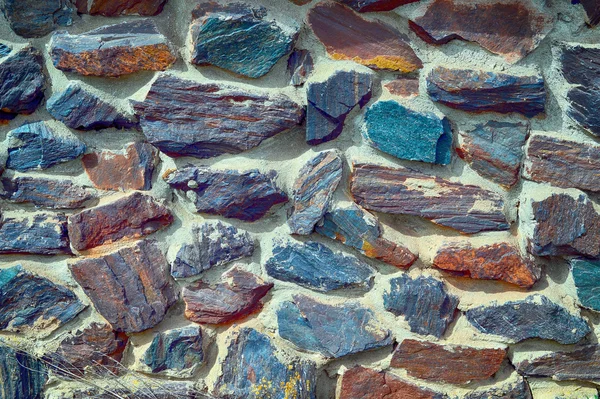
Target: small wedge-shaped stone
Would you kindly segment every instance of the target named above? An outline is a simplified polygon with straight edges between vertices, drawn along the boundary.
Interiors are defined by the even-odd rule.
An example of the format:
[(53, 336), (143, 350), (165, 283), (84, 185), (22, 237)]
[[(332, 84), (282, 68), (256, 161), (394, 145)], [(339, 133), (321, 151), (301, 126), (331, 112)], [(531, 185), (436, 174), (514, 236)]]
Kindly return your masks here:
[(93, 191), (80, 186), (75, 185), (69, 180), (59, 180), (25, 176), (12, 177), (0, 177), (0, 197), (15, 203), (30, 203), (38, 207), (53, 209), (74, 209), (83, 208), (89, 203), (98, 198)]
[(289, 242), (276, 245), (273, 251), (273, 255), (267, 262), (265, 266), (267, 272), (270, 276), (284, 281), (293, 282), (299, 285), (316, 291), (325, 292), (345, 288), (360, 288), (367, 291), (371, 288), (374, 275), (374, 270), (367, 264), (355, 257), (331, 251), (328, 247), (316, 242), (296, 243)]
[(33, 0), (2, 0), (0, 3), (0, 8), (11, 28), (18, 35), (27, 38), (38, 38), (46, 35), (58, 27), (63, 27), (72, 25), (75, 12), (74, 2), (70, 0), (47, 0), (43, 1)]
[(600, 378), (600, 345), (589, 345), (575, 346), (572, 351), (558, 352), (554, 352), (531, 359), (526, 359), (515, 364), (518, 373), (526, 377), (543, 378), (551, 378), (558, 381), (574, 380), (583, 381), (592, 381), (597, 382)]
[(50, 333), (74, 318), (86, 307), (73, 292), (62, 286), (58, 285), (47, 279), (33, 274), (18, 265), (7, 269), (0, 270), (0, 330), (12, 332), (39, 330), (46, 333)]
[(376, 321), (374, 313), (370, 310), (354, 302), (348, 302), (338, 305), (321, 303), (305, 295), (294, 295), (293, 302), (283, 302), (277, 313), (277, 318), (279, 329), (279, 335), (284, 339), (289, 341), (302, 350), (317, 352), (328, 358), (336, 358), (390, 345), (393, 340), (390, 331), (385, 329)]
[(273, 288), (273, 284), (264, 282), (260, 277), (236, 267), (223, 275), (223, 282), (213, 286), (200, 281), (183, 289), (183, 298), (186, 304), (185, 317), (192, 321), (201, 324), (225, 324), (245, 317), (262, 307), (260, 300)]
[(505, 242), (475, 247), (468, 243), (458, 244), (447, 244), (439, 248), (433, 262), (433, 266), (440, 269), (451, 273), (476, 279), (491, 280), (499, 280), (525, 288), (530, 288), (541, 278), (541, 269), (538, 264), (522, 255), (519, 248), (508, 243)]
[(415, 2), (420, 0), (335, 0), (338, 2), (346, 5), (359, 12), (391, 11), (399, 6)]
[(48, 378), (47, 370), (43, 362), (31, 356), (24, 352), (18, 351), (10, 347), (0, 344), (0, 373), (3, 377), (2, 384), (0, 384), (0, 398), (42, 399), (44, 387)]
[(326, 1), (317, 4), (308, 13), (307, 21), (316, 36), (324, 45), (330, 57), (336, 60), (350, 60), (375, 69), (393, 70), (408, 73), (422, 68), (423, 64), (410, 46), (408, 37), (391, 26), (376, 20), (372, 21), (365, 19), (348, 7), (334, 1)]
[(317, 374), (316, 367), (312, 361), (296, 359), (281, 361), (277, 349), (272, 343), (272, 338), (250, 328), (242, 328), (236, 337), (231, 340), (227, 349), (227, 354), (222, 363), (222, 371), (217, 381), (214, 394), (219, 398), (260, 399), (316, 399)]
[(570, 260), (573, 279), (577, 290), (577, 295), (581, 303), (584, 307), (599, 311), (600, 311), (600, 261), (594, 261), (582, 258), (580, 259), (574, 259)]
[(111, 325), (114, 330), (121, 332), (132, 333), (144, 331), (155, 326), (162, 321), (169, 307), (176, 302), (177, 296), (168, 273), (168, 264), (156, 242), (144, 240), (138, 242), (134, 245), (103, 256), (83, 259), (69, 265), (72, 275), (93, 303), (95, 308)]
[(457, 384), (466, 384), (472, 381), (486, 380), (495, 374), (500, 368), (506, 356), (506, 349), (494, 349), (490, 348), (480, 349), (466, 346), (442, 345), (429, 342), (406, 339), (394, 350), (391, 362), (392, 367), (406, 369), (409, 376), (425, 380)]
[(527, 382), (523, 377), (519, 377), (517, 381), (504, 384), (484, 390), (477, 390), (466, 395), (463, 399), (533, 399), (531, 391)]
[(61, 213), (56, 214), (40, 213), (29, 216), (14, 218), (4, 216), (0, 222), (0, 254), (18, 253), (25, 254), (49, 255), (62, 254), (71, 254), (71, 250), (69, 244), (69, 238), (67, 232), (67, 217)]
[(567, 309), (551, 301), (547, 297), (538, 294), (530, 296), (523, 300), (508, 302), (500, 305), (494, 304), (473, 308), (466, 311), (467, 320), (477, 329), (483, 333), (497, 335), (516, 342), (531, 338), (537, 338), (553, 340), (563, 344), (573, 344), (578, 342), (588, 334), (591, 330), (585, 319), (579, 316), (569, 313)]
[(409, 250), (382, 237), (382, 228), (376, 217), (352, 202), (350, 205), (341, 206), (325, 214), (322, 222), (316, 226), (315, 231), (324, 236), (340, 241), (345, 244), (356, 249), (365, 256), (376, 259), (401, 268), (409, 268), (418, 257)]
[(316, 224), (321, 220), (330, 205), (333, 195), (341, 180), (342, 176), (342, 160), (336, 151), (326, 151), (318, 154), (312, 158), (300, 169), (299, 176), (296, 180), (293, 187), (293, 196), (294, 206), (290, 217), (287, 222), (290, 228), (292, 234), (307, 235), (312, 233)]
[(445, 117), (441, 118), (432, 113), (415, 111), (393, 100), (377, 101), (367, 109), (365, 117), (365, 126), (362, 134), (371, 146), (398, 158), (445, 165), (451, 162), (452, 133), (449, 121)]
[(23, 172), (36, 169), (47, 169), (57, 164), (66, 162), (77, 158), (84, 153), (86, 149), (86, 145), (71, 133), (65, 132), (56, 132), (45, 122), (28, 123), (10, 131), (7, 136), (8, 144), (8, 158), (6, 164), (7, 168)]
[(445, 44), (454, 39), (458, 39), (477, 43), (490, 52), (501, 55), (509, 62), (515, 62), (523, 58), (536, 48), (553, 27), (554, 18), (550, 13), (546, 13), (534, 3), (528, 0), (512, 0), (505, 2), (492, 3), (478, 2), (462, 2), (455, 0), (436, 0), (428, 6), (424, 15), (409, 22), (411, 29), (423, 40), (432, 44)]
[(174, 218), (168, 209), (149, 196), (136, 192), (118, 200), (109, 203), (85, 210), (79, 213), (69, 216), (68, 232), (73, 248), (79, 251), (92, 248), (124, 239), (132, 239), (151, 234), (171, 224)]
[(486, 231), (508, 230), (510, 226), (503, 212), (504, 200), (499, 194), (476, 186), (463, 184), (428, 175), (405, 168), (391, 168), (367, 164), (354, 164), (350, 190), (356, 202), (367, 209), (379, 212), (420, 216), (440, 225), (452, 228), (468, 234)]
[(153, 16), (159, 14), (168, 0), (76, 0), (78, 12), (83, 14), (100, 15), (110, 17), (125, 15)]
[(192, 39), (192, 49), (191, 62), (198, 65), (213, 65), (244, 76), (255, 78), (265, 75), (277, 62), (281, 58), (290, 52), (298, 32), (298, 28), (284, 26), (274, 21), (265, 19), (267, 11), (264, 7), (251, 8), (248, 4), (237, 3), (222, 5), (212, 1), (197, 4), (192, 13), (192, 23), (190, 27), (190, 35)]
[(296, 86), (302, 86), (306, 81), (308, 77), (312, 72), (314, 68), (313, 58), (308, 50), (294, 50), (290, 55), (288, 59), (287, 69), (289, 77), (289, 84)]
[(86, 76), (116, 77), (142, 71), (163, 71), (170, 67), (176, 60), (175, 53), (165, 36), (160, 33), (155, 23), (149, 19), (145, 19), (104, 26), (82, 34), (71, 34), (65, 31), (55, 32), (52, 36), (49, 46), (50, 56), (55, 67), (63, 71), (75, 73)]
[(149, 142), (171, 157), (190, 156), (201, 158), (210, 158), (225, 154), (236, 154), (256, 147), (266, 139), (295, 126), (304, 119), (303, 107), (282, 94), (270, 94), (262, 92), (249, 92), (245, 89), (214, 83), (201, 83), (183, 79), (167, 74), (161, 74), (153, 83), (144, 101), (133, 105), (139, 117), (142, 130)]
[(518, 182), (522, 159), (524, 153), (523, 149), (529, 133), (529, 125), (521, 123), (490, 121), (484, 124), (477, 124), (474, 129), (460, 132), (461, 144), (456, 150), (459, 156), (467, 162), (473, 170), (481, 176), (494, 182), (508, 189)]
[(384, 292), (384, 308), (397, 316), (404, 316), (410, 327), (410, 331), (423, 335), (432, 335), (439, 338), (443, 335), (447, 327), (454, 319), (459, 301), (457, 297), (448, 293), (443, 283), (431, 277), (420, 276), (414, 279), (405, 274), (390, 281), (390, 291)]
[(478, 70), (456, 69), (450, 69), (442, 67), (437, 67), (431, 71), (427, 77), (427, 92), (432, 100), (449, 107), (469, 112), (477, 112), (520, 113), (530, 118), (545, 111), (546, 92), (542, 76), (528, 75), (521, 76)]
[(143, 354), (143, 362), (150, 370), (153, 373), (168, 372), (176, 372), (178, 377), (188, 376), (191, 377), (204, 361), (203, 338), (201, 329), (197, 326), (189, 326), (170, 330), (164, 332), (156, 333), (150, 345)]
[(264, 174), (255, 169), (245, 172), (241, 172), (233, 170), (214, 170), (209, 167), (187, 167), (170, 173), (166, 178), (167, 183), (176, 189), (195, 195), (194, 204), (198, 212), (238, 219), (252, 222), (261, 218), (275, 205), (287, 202), (288, 196), (275, 184), (276, 172), (272, 171)]

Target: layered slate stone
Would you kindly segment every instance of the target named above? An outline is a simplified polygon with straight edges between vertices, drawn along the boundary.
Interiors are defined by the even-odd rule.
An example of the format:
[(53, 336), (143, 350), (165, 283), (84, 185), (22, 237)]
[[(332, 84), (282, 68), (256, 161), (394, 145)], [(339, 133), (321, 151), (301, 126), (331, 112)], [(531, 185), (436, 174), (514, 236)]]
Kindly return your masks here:
[(25, 254), (48, 255), (71, 254), (69, 239), (67, 232), (67, 217), (63, 214), (38, 213), (22, 217), (9, 217), (4, 214), (0, 222), (0, 254)]
[(192, 376), (204, 361), (203, 338), (201, 329), (197, 326), (188, 326), (157, 333), (156, 333), (150, 345), (143, 354), (143, 363), (149, 368), (152, 373), (168, 372), (176, 372), (178, 376)]
[(9, 46), (9, 45), (2, 43), (0, 43), (0, 58), (4, 57), (8, 55), (12, 52), (12, 47)]
[(477, 279), (502, 281), (525, 288), (530, 288), (541, 278), (541, 269), (539, 265), (522, 254), (518, 247), (505, 242), (475, 247), (468, 243), (446, 244), (439, 248), (433, 262), (434, 267), (457, 275)]
[(3, 378), (0, 387), (0, 397), (5, 398), (30, 398), (35, 399), (42, 398), (44, 387), (48, 378), (47, 370), (43, 362), (25, 353), (4, 345), (0, 345), (0, 374)]
[(72, 275), (93, 303), (95, 308), (111, 325), (115, 331), (129, 333), (141, 332), (155, 326), (162, 321), (169, 307), (176, 302), (177, 296), (171, 280), (168, 274), (168, 263), (155, 241), (142, 240), (133, 245), (103, 256), (86, 258), (75, 262), (69, 265)]
[(458, 155), (469, 164), (471, 168), (481, 176), (494, 182), (508, 189), (517, 183), (519, 179), (519, 174), (524, 153), (523, 148), (529, 134), (529, 126), (524, 123), (489, 121), (484, 124), (478, 124), (472, 130), (460, 131), (460, 144), (456, 149)]
[(357, 105), (361, 108), (368, 103), (372, 96), (373, 82), (374, 77), (371, 73), (339, 70), (335, 72), (325, 80), (321, 82), (311, 82), (307, 89), (307, 102), (306, 140), (309, 145), (314, 145), (333, 140), (341, 134), (347, 116)]
[(21, 172), (38, 169), (47, 169), (57, 164), (66, 162), (77, 158), (84, 153), (86, 149), (86, 145), (71, 133), (64, 131), (58, 132), (53, 129), (44, 121), (25, 124), (8, 132), (7, 136), (8, 146), (8, 158), (5, 165), (9, 169), (13, 169)]
[(515, 364), (518, 373), (527, 377), (551, 378), (558, 381), (576, 380), (579, 381), (592, 381), (597, 382), (600, 378), (600, 346), (596, 344), (592, 345), (583, 345), (574, 347), (571, 351), (555, 351), (541, 356), (523, 360)]
[(0, 8), (11, 28), (17, 35), (27, 38), (37, 38), (42, 37), (51, 32), (58, 27), (63, 27), (72, 25), (75, 12), (75, 8), (71, 0), (48, 0), (44, 1), (30, 0), (4, 0), (0, 2)]
[(107, 190), (150, 190), (152, 186), (152, 178), (154, 170), (159, 161), (159, 151), (154, 147), (148, 143), (136, 142), (126, 146), (122, 151), (116, 152), (106, 150), (86, 154), (82, 159), (83, 165), (86, 173), (96, 188)]
[(214, 394), (219, 397), (258, 399), (268, 398), (277, 399), (312, 399), (316, 398), (317, 373), (316, 366), (312, 361), (307, 360), (293, 359), (285, 361), (281, 359), (276, 348), (271, 342), (271, 338), (251, 328), (242, 328), (237, 335), (230, 342), (227, 349), (227, 354), (222, 363), (223, 367), (216, 384)]
[(186, 306), (185, 317), (194, 322), (201, 324), (224, 324), (241, 319), (256, 311), (260, 310), (262, 306), (260, 300), (269, 292), (273, 285), (264, 281), (257, 276), (243, 270), (238, 266), (223, 275), (223, 282), (216, 285), (210, 285), (200, 281), (184, 288), (182, 293)]
[(350, 190), (356, 202), (367, 209), (379, 212), (419, 216), (428, 219), (437, 224), (470, 234), (485, 231), (509, 230), (509, 224), (503, 212), (504, 200), (499, 194), (476, 186), (463, 184), (428, 175), (406, 168), (391, 168), (368, 164), (355, 164), (352, 171)]
[(497, 335), (512, 341), (518, 342), (531, 338), (537, 338), (553, 340), (563, 344), (574, 344), (586, 336), (591, 330), (584, 318), (571, 314), (567, 309), (553, 302), (544, 296), (537, 294), (530, 296), (523, 300), (507, 302), (503, 304), (492, 304), (488, 306), (482, 306), (470, 309), (465, 312), (468, 321), (478, 330), (483, 333)]
[(236, 154), (254, 148), (268, 138), (300, 124), (304, 117), (303, 107), (280, 93), (249, 92), (245, 89), (214, 83), (201, 83), (183, 79), (167, 74), (161, 74), (153, 83), (144, 101), (134, 105), (142, 129), (149, 142), (171, 157), (190, 156), (201, 158), (209, 158), (225, 154)]
[(327, 358), (336, 358), (386, 346), (391, 344), (393, 340), (391, 332), (380, 325), (372, 311), (354, 302), (347, 301), (343, 304), (335, 305), (322, 303), (304, 295), (293, 295), (293, 301), (285, 301), (277, 311), (277, 318), (280, 336), (300, 349), (313, 352), (317, 352)]
[(570, 262), (573, 279), (576, 287), (579, 300), (584, 307), (599, 311), (600, 311), (600, 261), (595, 261), (582, 258), (577, 259), (571, 259)]
[(211, 1), (198, 4), (192, 13), (192, 23), (190, 27), (190, 34), (192, 41), (191, 62), (198, 65), (213, 65), (238, 74), (252, 78), (257, 78), (266, 74), (276, 64), (278, 60), (291, 51), (298, 32), (298, 27), (290, 27), (282, 25), (273, 20), (266, 20), (267, 10), (262, 7), (252, 8), (248, 5), (239, 3), (223, 5)]
[[(444, 44), (456, 39), (477, 43), (490, 52), (501, 55), (509, 62), (515, 62), (523, 58), (537, 47), (553, 27), (554, 17), (550, 14), (545, 12), (529, 0), (515, 0), (499, 3), (471, 3), (452, 0), (437, 0), (429, 5), (424, 15), (408, 22), (411, 28), (425, 42), (433, 44)], [(470, 20), (469, 26), (463, 23)]]
[(346, 5), (359, 12), (367, 12), (386, 11), (390, 11), (402, 5), (412, 3), (420, 0), (335, 0), (338, 2)]
[(310, 10), (307, 17), (307, 22), (316, 36), (324, 45), (330, 57), (336, 60), (350, 60), (372, 68), (399, 71), (406, 73), (415, 71), (422, 68), (423, 64), (410, 46), (408, 37), (391, 26), (376, 20), (372, 21), (363, 18), (351, 9), (337, 2), (327, 1), (319, 3)]
[(113, 17), (123, 15), (129, 15), (152, 16), (159, 14), (168, 0), (76, 0), (77, 9), (79, 13), (94, 15), (100, 15), (109, 17)]
[(507, 350), (488, 348), (480, 349), (466, 346), (448, 345), (442, 345), (429, 342), (406, 339), (394, 350), (390, 366), (405, 369), (409, 376), (425, 380), (457, 384), (466, 384), (473, 381), (485, 380), (493, 376), (500, 368), (506, 356)]
[[(589, 25), (593, 27), (597, 25), (600, 21), (600, 5), (597, 0), (578, 0), (577, 3), (581, 3), (585, 11), (587, 17), (586, 22)], [(575, 1), (572, 2), (575, 3)]]
[(418, 78), (408, 77), (399, 77), (385, 84), (384, 86), (391, 94), (402, 97), (413, 97), (418, 96), (419, 92), (419, 82)]
[(517, 381), (502, 385), (498, 387), (494, 387), (484, 390), (477, 390), (466, 395), (463, 399), (533, 399), (531, 391), (527, 382), (524, 378), (520, 377)]
[(312, 158), (299, 170), (299, 175), (294, 184), (293, 189), (293, 200), (294, 204), (291, 215), (287, 222), (292, 234), (307, 235), (311, 234), (315, 226), (322, 218), (329, 207), (334, 193), (340, 182), (342, 177), (342, 160), (336, 151), (323, 151)]
[(408, 269), (418, 257), (407, 248), (382, 237), (382, 227), (376, 217), (355, 204), (352, 203), (348, 205), (340, 206), (333, 210), (326, 213), (321, 223), (316, 226), (315, 231), (324, 236), (340, 241), (346, 245), (356, 249), (365, 256), (383, 261), (394, 266)]
[(17, 265), (9, 268), (0, 270), (0, 330), (4, 331), (20, 333), (32, 331), (39, 331), (48, 334), (75, 318), (86, 307), (72, 291), (45, 278), (30, 273), (21, 266)]
[(0, 179), (0, 197), (9, 201), (17, 203), (30, 203), (38, 207), (53, 209), (76, 209), (84, 207), (98, 198), (95, 192), (89, 189), (74, 184), (69, 180), (60, 179), (62, 180), (25, 176), (11, 177), (5, 176)]
[(193, 198), (194, 204), (198, 212), (238, 219), (245, 221), (252, 222), (262, 218), (275, 205), (287, 202), (288, 196), (275, 184), (276, 172), (262, 173), (255, 169), (244, 172), (232, 170), (215, 170), (209, 167), (195, 167), (191, 166), (171, 172), (166, 178), (167, 183), (176, 189), (186, 192), (187, 196)]
[(317, 242), (295, 243), (288, 242), (277, 244), (273, 249), (273, 256), (266, 262), (265, 269), (270, 276), (281, 280), (295, 283), (301, 286), (322, 292), (327, 292), (344, 288), (359, 288), (367, 291), (371, 288), (374, 276), (374, 270), (367, 264), (355, 257), (331, 251), (328, 247)]
[(533, 75), (516, 75), (478, 70), (458, 69), (450, 69), (443, 67), (437, 67), (431, 71), (427, 77), (427, 92), (432, 100), (446, 106), (468, 112), (475, 112), (520, 113), (528, 117), (532, 117), (544, 112), (545, 106), (546, 94), (543, 77)]
[(160, 33), (155, 23), (149, 19), (143, 19), (112, 25), (107, 25), (82, 34), (71, 34), (65, 31), (54, 32), (49, 45), (49, 51), (53, 64), (57, 69), (86, 76), (116, 77), (142, 71), (163, 71), (170, 67), (176, 60), (175, 53), (165, 36)]
[(127, 196), (106, 204), (85, 210), (79, 213), (69, 216), (68, 232), (73, 248), (80, 251), (121, 240), (137, 238), (151, 234), (171, 224), (173, 217), (169, 209), (159, 203), (152, 197), (136, 192)]
[(289, 78), (289, 84), (296, 86), (302, 86), (306, 81), (308, 77), (312, 72), (314, 68), (313, 58), (308, 50), (296, 49), (289, 55), (287, 66), (287, 70)]
[(384, 152), (399, 158), (404, 159), (445, 165), (451, 162), (452, 133), (449, 121), (445, 117), (441, 118), (430, 112), (419, 112), (406, 107), (395, 100), (377, 101), (368, 108), (365, 117), (365, 126), (363, 130), (363, 135), (370, 145)]

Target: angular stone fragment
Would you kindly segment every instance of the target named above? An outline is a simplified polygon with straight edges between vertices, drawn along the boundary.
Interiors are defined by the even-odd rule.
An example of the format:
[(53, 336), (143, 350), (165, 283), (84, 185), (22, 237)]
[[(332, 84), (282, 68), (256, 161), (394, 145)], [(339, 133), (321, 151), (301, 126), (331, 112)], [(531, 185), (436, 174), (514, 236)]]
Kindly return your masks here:
[(312, 399), (316, 398), (317, 373), (315, 364), (311, 361), (296, 359), (285, 361), (280, 360), (277, 349), (271, 342), (271, 338), (251, 328), (242, 328), (236, 337), (232, 339), (227, 349), (227, 354), (223, 362), (222, 371), (217, 381), (214, 394), (218, 397), (225, 398), (266, 399)]
[(82, 211), (69, 217), (68, 231), (72, 246), (78, 251), (85, 250), (124, 239), (136, 238), (151, 234), (171, 224), (174, 219), (168, 208), (155, 201), (152, 197), (137, 192), (115, 201)]
[(337, 71), (323, 82), (313, 82), (308, 85), (307, 92), (307, 101), (306, 142), (311, 145), (315, 145), (335, 139), (341, 134), (346, 117), (357, 104), (361, 109), (371, 99), (373, 86), (373, 74), (354, 71)]
[(71, 254), (67, 232), (67, 217), (61, 213), (56, 214), (42, 213), (38, 213), (30, 216), (14, 218), (4, 216), (0, 222), (0, 254), (8, 254), (12, 253), (46, 255), (67, 254)]
[(494, 387), (484, 390), (478, 390), (470, 393), (465, 396), (464, 399), (533, 399), (531, 391), (527, 382), (524, 378), (520, 377), (517, 381), (502, 385), (498, 387)]
[(406, 168), (390, 168), (367, 164), (354, 164), (350, 190), (356, 202), (367, 209), (379, 212), (420, 216), (440, 225), (449, 227), (469, 234), (486, 231), (508, 230), (510, 226), (503, 212), (504, 204), (503, 198), (496, 193), (476, 186), (463, 184), (420, 173)]
[(315, 231), (322, 235), (339, 241), (356, 249), (364, 255), (371, 258), (377, 259), (395, 266), (402, 268), (407, 268), (411, 266), (418, 257), (405, 247), (394, 243), (382, 237), (382, 229), (380, 223), (374, 216), (352, 202), (349, 206), (339, 207), (325, 214), (322, 223), (316, 226)]
[(568, 106), (567, 113), (578, 125), (591, 134), (595, 136), (600, 136), (600, 119), (595, 111), (600, 104), (600, 88), (593, 87), (587, 88), (578, 86), (570, 89), (567, 95)]
[(168, 274), (168, 263), (155, 241), (142, 240), (135, 244), (104, 256), (83, 259), (69, 265), (72, 275), (93, 303), (95, 308), (111, 325), (113, 329), (119, 332), (133, 333), (140, 332), (153, 327), (162, 321), (169, 307), (176, 302), (177, 295)]
[(287, 222), (292, 234), (307, 235), (311, 234), (315, 226), (322, 218), (329, 207), (334, 193), (342, 177), (342, 160), (336, 151), (323, 151), (312, 158), (299, 170), (299, 175), (294, 184), (293, 189), (293, 197), (294, 205), (292, 213)]
[(399, 71), (406, 73), (415, 71), (422, 68), (423, 64), (410, 46), (408, 37), (391, 26), (376, 20), (372, 21), (366, 20), (349, 8), (339, 3), (331, 1), (327, 1), (316, 4), (308, 13), (307, 22), (318, 39), (322, 42), (331, 58), (338, 60), (351, 60), (374, 69), (383, 69)]
[(600, 312), (600, 261), (594, 261), (581, 258), (582, 259), (574, 259), (570, 260), (573, 279), (577, 290), (577, 295), (580, 301), (583, 306)]
[(452, 133), (449, 121), (445, 117), (441, 118), (432, 113), (415, 111), (393, 100), (377, 101), (367, 109), (365, 117), (365, 127), (362, 134), (371, 146), (401, 159), (412, 160), (445, 165), (451, 162)]
[(551, 378), (558, 381), (574, 380), (583, 381), (592, 381), (597, 382), (600, 378), (600, 346), (596, 344), (592, 345), (587, 345), (575, 346), (573, 350), (554, 352), (531, 359), (526, 359), (515, 364), (518, 373), (527, 377), (544, 378)]
[(53, 34), (49, 46), (50, 56), (55, 67), (63, 71), (75, 73), (86, 76), (116, 77), (142, 71), (163, 71), (170, 67), (176, 60), (176, 55), (169, 42), (159, 31), (155, 23), (149, 19), (143, 19), (112, 25), (107, 25), (82, 34), (70, 34), (65, 31), (60, 31)]
[(58, 285), (47, 279), (33, 274), (18, 265), (9, 268), (0, 270), (0, 330), (21, 333), (25, 331), (40, 330), (46, 333), (50, 333), (77, 316), (85, 307), (73, 292), (62, 286)]
[(450, 69), (442, 67), (437, 67), (431, 71), (427, 77), (427, 92), (432, 100), (449, 107), (469, 112), (477, 112), (520, 113), (530, 118), (545, 111), (546, 94), (543, 77), (534, 75), (522, 76), (477, 70), (457, 69)]
[(3, 43), (0, 43), (0, 58), (4, 57), (10, 54), (12, 50), (13, 49), (9, 46)]
[(83, 165), (86, 172), (95, 187), (106, 190), (150, 190), (152, 185), (152, 178), (154, 170), (159, 161), (158, 149), (147, 143), (136, 142), (128, 145), (123, 151), (115, 152), (104, 150), (100, 153), (96, 152), (87, 154), (82, 158)]
[(245, 221), (255, 221), (261, 218), (275, 205), (287, 202), (288, 197), (275, 183), (276, 172), (272, 171), (264, 174), (255, 169), (245, 172), (240, 172), (233, 170), (214, 170), (209, 167), (187, 167), (170, 173), (166, 178), (167, 183), (176, 189), (193, 194), (195, 207), (198, 212), (239, 219)]
[(41, 399), (43, 396), (43, 390), (48, 378), (47, 371), (43, 362), (25, 353), (4, 345), (0, 344), (0, 376), (2, 376), (2, 384), (0, 384), (0, 397), (5, 398)]
[(451, 273), (476, 279), (491, 280), (499, 280), (525, 288), (530, 288), (541, 278), (541, 267), (533, 261), (523, 256), (519, 248), (508, 243), (503, 242), (494, 244), (475, 247), (468, 243), (462, 244), (447, 244), (439, 248), (433, 262), (433, 266), (440, 269)]
[(338, 2), (346, 5), (359, 12), (391, 11), (399, 6), (415, 2), (420, 0), (335, 0)]
[(273, 250), (273, 255), (267, 262), (265, 266), (267, 272), (270, 276), (284, 281), (293, 282), (299, 285), (316, 291), (325, 292), (345, 288), (359, 288), (367, 291), (371, 288), (374, 276), (374, 270), (367, 264), (352, 256), (345, 255), (341, 253), (335, 253), (325, 246), (316, 242), (309, 242), (296, 244), (289, 242), (285, 244), (278, 244)]
[(182, 377), (187, 376), (191, 377), (204, 361), (203, 342), (202, 330), (197, 326), (188, 326), (181, 328), (174, 329), (164, 332), (156, 333), (150, 345), (143, 354), (143, 363), (148, 366), (152, 373), (167, 372), (176, 372), (178, 377)]
[(383, 85), (391, 94), (403, 97), (416, 97), (419, 93), (419, 81), (417, 78), (405, 77), (399, 77)]
[(45, 122), (35, 122), (25, 124), (8, 132), (7, 136), (8, 144), (8, 158), (6, 164), (7, 168), (23, 172), (36, 169), (47, 169), (57, 164), (66, 162), (77, 158), (84, 153), (86, 149), (86, 145), (75, 136), (67, 132), (56, 132)]
[(600, 21), (600, 3), (596, 0), (573, 0), (572, 3), (581, 3), (586, 13), (587, 18), (586, 23), (593, 27), (597, 25)]
[(500, 305), (494, 304), (487, 306), (482, 306), (470, 309), (465, 312), (467, 319), (474, 327), (483, 333), (497, 335), (516, 342), (531, 338), (537, 338), (553, 340), (563, 344), (574, 344), (586, 336), (591, 330), (584, 318), (569, 313), (567, 309), (551, 301), (547, 297), (537, 294), (530, 296), (523, 300), (508, 302)]
[(312, 72), (314, 67), (312, 56), (308, 50), (294, 50), (290, 55), (288, 59), (287, 68), (288, 74), (290, 79), (289, 84), (296, 86), (302, 86), (306, 81), (308, 77)]
[(59, 180), (25, 176), (17, 177), (4, 177), (0, 178), (0, 197), (9, 201), (17, 203), (30, 203), (38, 207), (54, 209), (74, 209), (83, 208), (89, 203), (97, 199), (97, 195), (92, 191), (83, 187), (72, 184), (70, 180)]
[(77, 7), (79, 13), (94, 15), (100, 15), (110, 17), (122, 15), (129, 15), (152, 16), (159, 14), (168, 0), (76, 0)]
[(33, 0), (2, 0), (0, 3), (0, 8), (11, 28), (18, 35), (27, 38), (38, 38), (46, 35), (58, 27), (63, 27), (72, 25), (75, 12), (75, 8), (71, 0), (47, 0), (43, 1)]
[(479, 349), (465, 346), (447, 345), (441, 345), (429, 342), (406, 339), (395, 349), (390, 366), (405, 369), (411, 377), (432, 381), (443, 382), (453, 384), (466, 384), (472, 381), (486, 380), (492, 376), (498, 371), (506, 356), (507, 349)]
[(259, 277), (236, 267), (223, 275), (224, 282), (213, 286), (200, 281), (183, 289), (183, 298), (186, 304), (185, 317), (194, 322), (202, 324), (225, 324), (243, 318), (260, 309), (262, 305), (260, 301), (269, 291), (273, 287), (273, 283), (266, 283)]
[(305, 116), (303, 107), (281, 94), (269, 94), (258, 92), (248, 92), (244, 89), (213, 83), (201, 83), (183, 79), (163, 73), (153, 83), (144, 101), (133, 105), (140, 118), (140, 125), (149, 142), (170, 156), (191, 156), (199, 158), (209, 158), (225, 154), (236, 154), (256, 147), (266, 139), (293, 127), (301, 122)]
[(289, 341), (302, 350), (317, 352), (328, 358), (336, 358), (386, 346), (391, 344), (393, 340), (390, 331), (383, 328), (376, 320), (372, 311), (354, 302), (347, 302), (341, 305), (334, 305), (322, 303), (303, 295), (293, 295), (293, 302), (288, 301), (283, 302), (277, 313), (277, 318), (279, 329), (279, 335), (284, 339)]
[(409, 325), (412, 332), (424, 335), (432, 335), (439, 338), (443, 335), (447, 327), (454, 319), (459, 301), (457, 297), (448, 293), (443, 283), (431, 277), (420, 276), (414, 279), (405, 274), (390, 281), (390, 291), (384, 292), (384, 308), (397, 316), (404, 316)]
[(211, 1), (198, 4), (192, 13), (192, 23), (190, 27), (190, 33), (192, 40), (192, 63), (199, 65), (213, 65), (244, 76), (255, 78), (265, 75), (276, 64), (279, 59), (290, 52), (298, 32), (298, 27), (294, 28), (282, 25), (273, 20), (269, 21), (265, 19), (268, 10), (262, 7), (252, 8), (246, 4), (236, 3), (223, 5)]

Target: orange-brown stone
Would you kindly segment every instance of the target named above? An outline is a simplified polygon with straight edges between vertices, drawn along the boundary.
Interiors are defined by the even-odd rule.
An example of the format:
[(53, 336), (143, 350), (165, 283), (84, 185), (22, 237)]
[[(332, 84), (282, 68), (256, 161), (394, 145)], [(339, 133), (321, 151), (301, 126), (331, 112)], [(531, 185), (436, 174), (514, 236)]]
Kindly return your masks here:
[(400, 77), (384, 85), (384, 86), (391, 94), (403, 97), (413, 97), (418, 95), (419, 91), (419, 80), (416, 78), (406, 78)]

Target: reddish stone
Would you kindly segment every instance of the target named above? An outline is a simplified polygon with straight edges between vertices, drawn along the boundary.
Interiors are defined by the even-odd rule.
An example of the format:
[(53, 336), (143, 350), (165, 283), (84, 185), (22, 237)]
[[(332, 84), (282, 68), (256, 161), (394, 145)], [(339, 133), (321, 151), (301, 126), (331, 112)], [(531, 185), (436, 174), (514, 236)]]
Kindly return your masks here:
[(384, 85), (384, 86), (391, 94), (403, 97), (413, 97), (419, 95), (419, 80), (416, 78), (410, 78), (400, 77)]
[(532, 359), (526, 359), (515, 364), (515, 367), (520, 374), (527, 377), (542, 378), (551, 378), (558, 381), (572, 380), (597, 382), (600, 378), (600, 347), (597, 343), (590, 345), (582, 345), (573, 347), (573, 350), (552, 352)]
[(110, 17), (122, 15), (129, 15), (152, 16), (159, 14), (162, 10), (167, 1), (168, 0), (77, 0), (76, 2), (77, 8), (79, 13), (94, 15), (100, 15)]
[(299, 6), (307, 4), (311, 2), (311, 0), (289, 0), (294, 4), (299, 5)]
[(391, 11), (399, 6), (415, 2), (420, 0), (335, 0), (338, 2), (346, 5), (359, 12)]

